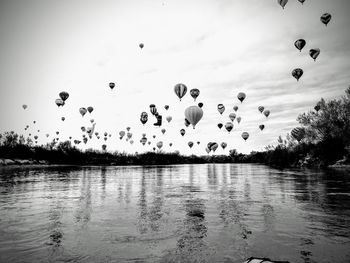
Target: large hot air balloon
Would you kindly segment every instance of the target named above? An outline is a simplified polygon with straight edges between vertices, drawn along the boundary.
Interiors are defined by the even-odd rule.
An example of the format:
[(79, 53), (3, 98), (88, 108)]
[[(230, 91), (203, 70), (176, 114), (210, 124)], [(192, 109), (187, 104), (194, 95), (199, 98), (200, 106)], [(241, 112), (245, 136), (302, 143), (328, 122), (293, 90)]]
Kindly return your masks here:
[(306, 133), (304, 128), (300, 127), (298, 127), (294, 128), (291, 132), (292, 137), (294, 137), (299, 143), (303, 138), (304, 140), (305, 134)]
[(59, 107), (64, 105), (66, 103), (61, 99), (59, 98), (55, 100), (56, 105)]
[(191, 97), (195, 99), (193, 100), (196, 101), (196, 99), (199, 95), (200, 93), (199, 89), (191, 89), (190, 92)]
[(225, 110), (225, 106), (222, 104), (218, 104), (217, 107), (218, 112), (222, 115)]
[(69, 97), (69, 93), (64, 91), (63, 91), (59, 93), (59, 97), (65, 102), (68, 98)]
[(314, 48), (316, 49), (310, 49), (309, 54), (314, 60), (315, 62), (320, 53), (320, 49), (318, 48)]
[(234, 126), (232, 122), (228, 122), (225, 124), (225, 128), (228, 132), (232, 132), (230, 131), (232, 130)]
[(27, 106), (26, 104), (23, 104), (22, 107), (24, 110), (28, 107)]
[(189, 143), (188, 141), (188, 145), (191, 149), (192, 148), (194, 144), (191, 140)]
[(223, 126), (223, 124), (222, 123), (218, 123), (217, 125), (220, 130)]
[(222, 149), (225, 149), (227, 147), (227, 143), (226, 142), (222, 142), (221, 145)]
[(86, 114), (87, 110), (86, 108), (82, 107), (79, 109), (79, 111), (82, 116), (82, 117)]
[(187, 90), (187, 89), (186, 85), (180, 83), (175, 85), (174, 90), (175, 93), (179, 98), (181, 102), (182, 97), (186, 94)]
[(164, 142), (160, 141), (158, 143), (157, 141), (156, 147), (157, 145), (158, 149), (161, 149), (163, 145), (163, 143)]
[(141, 43), (139, 45), (140, 49), (143, 49), (144, 45), (145, 44)]
[(277, 2), (281, 5), (284, 10), (285, 5), (287, 4), (288, 0), (278, 0)]
[(303, 74), (303, 70), (299, 68), (297, 68), (292, 71), (292, 76), (297, 79), (298, 82), (300, 78)]
[(110, 81), (109, 86), (112, 91), (115, 86), (115, 83), (113, 82), (111, 82)]
[(180, 133), (183, 137), (185, 134), (185, 129), (181, 129), (180, 132)]
[(264, 110), (264, 106), (259, 106), (258, 109), (260, 112), (261, 114)]
[(230, 113), (229, 116), (229, 117), (233, 123), (234, 119), (235, 121), (236, 115), (235, 113), (234, 113)]
[(241, 104), (246, 97), (246, 94), (242, 92), (241, 92), (239, 93), (238, 93), (237, 97), (241, 102)]
[(247, 132), (243, 132), (241, 136), (242, 136), (242, 138), (246, 141), (249, 137), (249, 133)]
[(268, 110), (266, 110), (262, 113), (264, 114), (266, 118), (270, 115), (270, 111)]
[(188, 121), (192, 124), (193, 128), (195, 128), (196, 124), (200, 121), (203, 116), (203, 110), (197, 106), (189, 106), (185, 111), (185, 116)]
[(329, 13), (326, 13), (322, 15), (320, 19), (322, 23), (326, 25), (327, 26), (330, 21), (332, 17)]
[(306, 45), (306, 41), (303, 39), (300, 39), (296, 40), (294, 44), (297, 49), (301, 52), (301, 51), (304, 47)]
[(167, 116), (166, 119), (169, 123), (171, 122), (172, 118), (171, 116)]
[(260, 130), (262, 131), (265, 127), (266, 126), (262, 124), (260, 125), (259, 126)]
[(87, 107), (88, 112), (91, 114), (94, 109), (92, 106), (88, 106), (90, 107)]

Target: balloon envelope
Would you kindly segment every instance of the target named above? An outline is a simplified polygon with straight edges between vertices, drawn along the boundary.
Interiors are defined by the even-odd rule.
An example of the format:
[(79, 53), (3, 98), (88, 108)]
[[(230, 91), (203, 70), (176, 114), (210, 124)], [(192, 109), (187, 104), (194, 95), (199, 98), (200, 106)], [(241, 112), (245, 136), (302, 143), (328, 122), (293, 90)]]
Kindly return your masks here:
[(195, 128), (196, 124), (200, 121), (203, 116), (203, 110), (197, 106), (189, 106), (185, 111), (185, 116), (188, 121), (192, 124), (193, 128)]

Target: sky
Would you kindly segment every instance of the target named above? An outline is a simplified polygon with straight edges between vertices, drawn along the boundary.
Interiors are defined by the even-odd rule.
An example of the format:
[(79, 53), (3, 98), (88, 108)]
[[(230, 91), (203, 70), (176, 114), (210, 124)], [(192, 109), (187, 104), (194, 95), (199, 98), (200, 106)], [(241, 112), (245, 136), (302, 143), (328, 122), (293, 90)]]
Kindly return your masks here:
[[(39, 143), (45, 143), (55, 137), (58, 130), (60, 141), (71, 137), (82, 140), (81, 126), (91, 127), (90, 119), (94, 119), (97, 131), (101, 134), (100, 141), (95, 137), (85, 145), (81, 143), (78, 147), (101, 149), (101, 144), (106, 144), (109, 151), (143, 152), (152, 149), (159, 140), (164, 142), (163, 151), (179, 150), (183, 154), (205, 154), (205, 148), (208, 142), (227, 142), (227, 150), (217, 149), (216, 154), (227, 153), (230, 148), (243, 153), (264, 149), (267, 145), (276, 144), (279, 135), (285, 136), (294, 127), (298, 126), (297, 115), (312, 110), (319, 98), (332, 99), (341, 97), (349, 84), (350, 60), (350, 19), (348, 13), (350, 9), (350, 0), (306, 0), (303, 5), (298, 0), (289, 0), (284, 10), (275, 0), (205, 0), (198, 1), (190, 0), (90, 1), (45, 0), (0, 0), (0, 132), (13, 130), (24, 135), (37, 134)], [(184, 127), (184, 112), (186, 108), (202, 101), (204, 114), (195, 129)], [(217, 127), (218, 123), (227, 123), (235, 105), (239, 107), (237, 114), (243, 119), (239, 125), (235, 120), (231, 133)], [(163, 119), (163, 127), (154, 127), (155, 118), (149, 112), (149, 104), (155, 104)], [(174, 92), (176, 83), (184, 83), (189, 90), (181, 102)], [(60, 91), (67, 91), (70, 95), (64, 107), (57, 108), (55, 101)], [(119, 139), (118, 132), (130, 127), (134, 144)], [(326, 11), (333, 16), (327, 28), (319, 19)], [(294, 42), (301, 38), (306, 39), (306, 45), (300, 53), (294, 46)], [(321, 53), (315, 62), (308, 54), (310, 48), (320, 48)], [(294, 68), (303, 68), (304, 74), (298, 82), (291, 74)], [(94, 106), (92, 114), (80, 115), (79, 107)], [(149, 121), (143, 126), (139, 120), (142, 110), (149, 113)], [(193, 88), (199, 88), (200, 94), (195, 103), (188, 92)], [(143, 147), (139, 142), (144, 132), (152, 144)], [(261, 105), (272, 112), (267, 119), (257, 109)], [(237, 97), (238, 92), (246, 92), (246, 98), (241, 104)], [(217, 110), (218, 103), (224, 104), (226, 109), (222, 116)], [(191, 149), (187, 146), (188, 141), (202, 142)], [(251, 135), (245, 142), (240, 135), (245, 131)], [(104, 131), (111, 135), (106, 141), (102, 140)], [(108, 82), (116, 82), (116, 87), (111, 91)], [(179, 130), (186, 128), (186, 135), (181, 137)], [(173, 116), (170, 124), (165, 120), (165, 116)], [(259, 124), (265, 124), (265, 130), (259, 131)], [(144, 43), (144, 49), (139, 49), (139, 43)], [(25, 111), (22, 107), (23, 103), (29, 106)], [(165, 134), (161, 134), (161, 128), (166, 128)], [(164, 105), (171, 106), (167, 112)], [(67, 120), (61, 121), (63, 115)], [(26, 125), (31, 127), (24, 131)]]

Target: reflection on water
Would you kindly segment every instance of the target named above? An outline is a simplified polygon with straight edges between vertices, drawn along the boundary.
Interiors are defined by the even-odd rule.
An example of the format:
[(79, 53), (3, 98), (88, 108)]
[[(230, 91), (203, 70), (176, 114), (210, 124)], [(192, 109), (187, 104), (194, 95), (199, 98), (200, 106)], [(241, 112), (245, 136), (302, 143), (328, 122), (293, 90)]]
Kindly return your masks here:
[(260, 165), (205, 164), (197, 165), (108, 167), (0, 168), (0, 262), (46, 262), (50, 261), (97, 262), (240, 262), (251, 256), (266, 257), (293, 262), (350, 262), (350, 192), (348, 172), (301, 170), (276, 170)]

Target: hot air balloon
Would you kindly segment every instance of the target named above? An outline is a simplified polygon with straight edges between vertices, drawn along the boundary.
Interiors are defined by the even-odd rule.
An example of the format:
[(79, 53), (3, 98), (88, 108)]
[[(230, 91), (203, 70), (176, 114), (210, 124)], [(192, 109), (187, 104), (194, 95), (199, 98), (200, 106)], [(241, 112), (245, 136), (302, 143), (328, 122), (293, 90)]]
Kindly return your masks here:
[(196, 101), (196, 99), (199, 95), (200, 93), (199, 89), (191, 89), (190, 92), (191, 97), (195, 99), (193, 100)]
[(156, 135), (151, 136), (154, 138), (156, 138)]
[(24, 110), (28, 107), (27, 106), (26, 104), (23, 104), (22, 107)]
[(46, 137), (49, 137), (49, 134), (46, 134)]
[(327, 26), (330, 21), (332, 17), (329, 13), (326, 13), (322, 15), (320, 19), (322, 23), (326, 25)]
[(148, 121), (148, 116), (147, 112), (142, 112), (141, 115), (140, 120), (143, 125)]
[(59, 97), (65, 102), (68, 98), (69, 97), (69, 93), (64, 91), (63, 91), (59, 93)]
[(196, 124), (200, 121), (203, 116), (203, 110), (197, 106), (189, 106), (185, 111), (185, 116), (188, 121), (192, 124), (193, 128), (195, 128)]
[(169, 109), (169, 105), (165, 105), (164, 107), (167, 111)]
[(301, 52), (301, 51), (304, 47), (306, 45), (306, 41), (303, 39), (300, 39), (296, 40), (294, 44), (297, 49)]
[(320, 49), (318, 48), (314, 49), (310, 49), (309, 54), (314, 60), (315, 62), (320, 53)]
[(234, 111), (236, 112), (238, 110), (238, 106), (235, 105), (233, 108)]
[(56, 105), (59, 107), (64, 105), (66, 103), (61, 99), (59, 98), (55, 100)]
[(278, 3), (282, 6), (283, 10), (286, 4), (287, 4), (288, 0), (278, 0)]
[(299, 68), (297, 68), (292, 71), (292, 76), (297, 79), (298, 82), (300, 78), (303, 74), (303, 70)]
[(243, 132), (241, 136), (242, 136), (242, 138), (246, 141), (249, 137), (249, 133), (247, 132)]
[(91, 114), (94, 109), (92, 106), (88, 106), (90, 107), (87, 107), (88, 112)]
[(38, 138), (37, 134), (36, 136), (35, 134), (34, 139), (37, 140)]
[(238, 93), (237, 97), (241, 102), (241, 104), (246, 97), (246, 94), (242, 92), (241, 92), (239, 93)]
[(185, 117), (184, 123), (187, 128), (190, 124), (190, 123)]
[(142, 137), (140, 141), (142, 144), (143, 145), (145, 145), (147, 141), (147, 138), (146, 137)]
[(183, 137), (185, 134), (185, 129), (181, 129), (180, 132), (180, 133)]
[(217, 107), (218, 112), (222, 115), (225, 110), (225, 106), (222, 104), (218, 104)]
[(205, 148), (205, 151), (209, 154), (210, 153), (210, 149), (209, 148)]
[(126, 127), (126, 130), (129, 131), (130, 131), (131, 127)]
[(139, 45), (140, 49), (143, 49), (144, 45), (145, 44), (141, 43)]
[(93, 123), (94, 123), (94, 119), (90, 119), (90, 122)]
[(194, 144), (191, 140), (189, 143), (188, 141), (188, 145), (191, 149), (192, 148)]
[(319, 104), (317, 104), (314, 108), (317, 113), (320, 109), (321, 108)]
[(166, 119), (169, 123), (171, 123), (169, 122), (173, 119), (172, 118), (171, 116), (167, 116)]
[(260, 125), (259, 126), (260, 130), (262, 131), (265, 127), (266, 126), (262, 124)]
[(211, 144), (211, 146), (210, 151), (211, 149), (214, 153), (218, 147), (218, 144), (214, 142)]
[(198, 146), (200, 143), (200, 141), (197, 141)]
[(218, 123), (217, 125), (220, 130), (223, 126), (223, 124), (222, 123)]
[(127, 138), (130, 139), (132, 138), (132, 133), (128, 132), (127, 134)]
[(65, 117), (61, 117), (61, 120), (64, 121), (65, 121)]
[(299, 142), (304, 138), (306, 133), (304, 128), (300, 127), (298, 127), (294, 128), (291, 132), (292, 137), (293, 137)]
[(268, 110), (266, 110), (262, 113), (264, 114), (266, 118), (270, 115), (270, 111)]
[(105, 151), (107, 147), (107, 145), (105, 144), (102, 145), (102, 150)]
[(179, 98), (181, 102), (182, 97), (186, 94), (187, 90), (187, 87), (183, 84), (180, 83), (175, 85), (174, 90), (175, 93)]
[(130, 141), (131, 146), (134, 142), (133, 140), (130, 140)]
[(110, 81), (109, 86), (112, 91), (115, 86), (115, 83), (113, 82), (111, 82)]
[(87, 129), (83, 126), (82, 125), (81, 129), (84, 133), (86, 130)]
[(156, 145), (160, 151), (161, 147), (162, 149), (163, 144), (163, 143), (164, 142), (160, 141), (159, 142), (158, 141)]
[(233, 123), (234, 119), (235, 121), (236, 115), (235, 113), (234, 113), (230, 113), (229, 116), (229, 117)]
[(33, 124), (37, 123), (35, 122), (37, 121), (33, 121)]
[(306, 0), (298, 0), (299, 2), (303, 4), (305, 1)]
[(157, 113), (157, 109), (155, 105), (154, 104), (150, 104), (149, 108), (150, 106), (150, 111), (152, 115), (156, 115)]
[(169, 143), (169, 145), (171, 148), (173, 144), (171, 143)]
[(121, 140), (125, 135), (125, 131), (120, 131), (119, 134)]
[(82, 116), (82, 117), (86, 114), (87, 110), (86, 108), (82, 107), (79, 109), (79, 111)]
[(157, 113), (156, 115), (157, 121), (158, 122), (154, 123), (154, 126), (159, 126), (159, 128), (162, 124), (162, 116)]
[(223, 150), (227, 147), (227, 143), (223, 142), (222, 141), (221, 146)]
[(60, 134), (59, 133), (59, 131), (56, 131), (56, 135)]
[(203, 107), (203, 103), (201, 101), (199, 104), (198, 102), (198, 107), (202, 108)]
[(259, 106), (258, 109), (260, 112), (261, 114), (264, 110), (264, 106)]
[(228, 122), (225, 124), (225, 128), (228, 132), (232, 132), (230, 131), (232, 130), (234, 126), (232, 122)]
[(162, 134), (165, 134), (166, 130), (167, 129), (162, 128), (164, 129), (161, 130)]
[(239, 116), (238, 118), (237, 116), (237, 120), (236, 118), (238, 125), (240, 123), (242, 118)]

